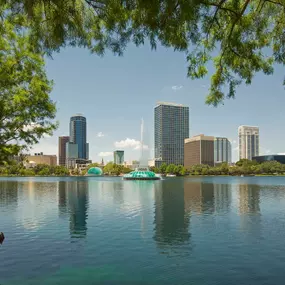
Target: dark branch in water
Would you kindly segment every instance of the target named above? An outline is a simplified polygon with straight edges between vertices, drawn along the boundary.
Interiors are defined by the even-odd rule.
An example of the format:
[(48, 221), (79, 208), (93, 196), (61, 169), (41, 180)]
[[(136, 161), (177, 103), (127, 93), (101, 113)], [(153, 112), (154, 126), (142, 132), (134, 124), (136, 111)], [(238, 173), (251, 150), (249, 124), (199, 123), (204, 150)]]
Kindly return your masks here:
[(0, 234), (0, 243), (1, 245), (4, 241), (5, 237), (2, 231)]

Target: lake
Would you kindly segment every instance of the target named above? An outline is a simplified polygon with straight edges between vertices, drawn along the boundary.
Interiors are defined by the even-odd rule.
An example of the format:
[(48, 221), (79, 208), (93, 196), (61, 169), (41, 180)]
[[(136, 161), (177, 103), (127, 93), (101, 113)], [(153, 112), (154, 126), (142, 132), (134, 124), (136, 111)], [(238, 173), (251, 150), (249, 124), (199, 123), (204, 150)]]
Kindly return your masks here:
[(194, 178), (167, 178), (161, 181), (123, 181), (119, 178), (72, 177), (62, 178), (51, 177), (37, 178), (0, 178), (0, 230), (5, 233), (6, 238), (0, 249), (0, 285), (50, 284), (68, 285), (79, 284), (89, 285), (152, 284), (239, 285), (243, 284), (256, 285), (284, 285), (285, 251), (285, 177), (216, 177)]

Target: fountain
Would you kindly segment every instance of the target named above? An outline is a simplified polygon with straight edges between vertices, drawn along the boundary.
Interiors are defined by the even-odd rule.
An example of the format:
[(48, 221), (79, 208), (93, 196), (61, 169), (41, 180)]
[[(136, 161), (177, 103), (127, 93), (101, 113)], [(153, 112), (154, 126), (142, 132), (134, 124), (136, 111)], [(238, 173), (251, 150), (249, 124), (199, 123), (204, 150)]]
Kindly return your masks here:
[(148, 165), (148, 158), (145, 154), (144, 152), (144, 148), (145, 148), (143, 139), (144, 129), (144, 122), (142, 118), (141, 127), (141, 156), (140, 160), (139, 167), (135, 169), (136, 170), (124, 175), (123, 178), (125, 180), (160, 180), (161, 178), (160, 176), (149, 170)]

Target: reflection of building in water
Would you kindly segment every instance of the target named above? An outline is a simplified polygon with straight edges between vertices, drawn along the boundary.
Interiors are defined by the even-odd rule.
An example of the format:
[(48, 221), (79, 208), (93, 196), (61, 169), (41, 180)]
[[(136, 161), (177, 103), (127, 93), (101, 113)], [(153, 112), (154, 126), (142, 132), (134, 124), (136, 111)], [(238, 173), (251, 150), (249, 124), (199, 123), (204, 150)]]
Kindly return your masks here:
[(71, 236), (80, 237), (86, 235), (87, 229), (87, 221), (88, 213), (87, 215), (89, 201), (88, 200), (88, 181), (63, 181), (59, 183), (58, 203), (59, 211), (61, 214), (65, 212), (67, 207), (70, 215), (70, 232)]
[(231, 185), (229, 184), (214, 184), (214, 192), (215, 210), (217, 212), (224, 211), (228, 212), (230, 208), (231, 204), (231, 190), (232, 192)]
[(154, 183), (155, 191), (155, 231), (154, 238), (158, 243), (160, 245), (174, 245), (183, 243), (188, 242), (190, 237), (189, 228), (189, 216), (185, 212), (184, 197), (183, 184), (177, 181), (171, 182), (169, 180), (166, 182), (162, 181)]
[(240, 221), (240, 225), (242, 229), (252, 235), (260, 237), (261, 224), (260, 205), (260, 185), (238, 185), (239, 191), (239, 205)]
[(139, 199), (141, 207), (141, 235), (144, 239), (148, 233), (148, 229), (152, 228), (153, 222), (153, 212), (154, 186), (156, 183), (156, 181), (132, 181), (135, 186), (136, 191), (138, 191), (139, 195)]
[(214, 187), (213, 183), (192, 182), (192, 181), (184, 179), (184, 191), (185, 207), (187, 210), (187, 212), (191, 212), (191, 211), (199, 213), (202, 213), (206, 211), (210, 213), (214, 211)]
[(59, 181), (58, 184), (58, 202), (59, 214), (61, 215), (67, 212), (67, 191), (66, 187), (67, 183), (64, 181)]
[(10, 205), (15, 207), (17, 206), (18, 198), (18, 182), (12, 181), (1, 181), (0, 184), (0, 208), (3, 204), (5, 206), (9, 206)]
[(256, 185), (239, 184), (239, 210), (240, 214), (249, 213), (259, 213), (260, 211), (260, 205), (259, 207), (260, 201), (260, 196), (259, 192), (260, 190), (260, 186)]
[(109, 184), (113, 187), (112, 191), (113, 189), (113, 198), (114, 202), (120, 204), (121, 206), (124, 202), (124, 188), (123, 181), (118, 181), (120, 182), (115, 182), (111, 184)]

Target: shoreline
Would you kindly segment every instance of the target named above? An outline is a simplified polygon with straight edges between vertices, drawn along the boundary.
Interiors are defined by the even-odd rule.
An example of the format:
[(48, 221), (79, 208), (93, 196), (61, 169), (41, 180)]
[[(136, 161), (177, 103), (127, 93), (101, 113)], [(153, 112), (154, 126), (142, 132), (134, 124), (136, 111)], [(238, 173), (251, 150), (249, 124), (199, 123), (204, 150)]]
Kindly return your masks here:
[[(188, 175), (171, 177), (163, 176), (163, 178), (189, 178), (194, 177), (192, 178), (199, 177), (285, 177), (285, 174), (255, 174), (253, 175)], [(1, 177), (5, 178), (10, 177), (8, 178), (15, 177), (31, 178), (34, 177), (98, 177), (110, 177), (115, 178), (122, 177), (122, 175), (117, 175), (119, 176), (113, 175), (91, 176), (81, 175), (34, 175), (30, 176), (22, 175), (24, 176), (18, 175), (0, 175), (0, 179)]]

